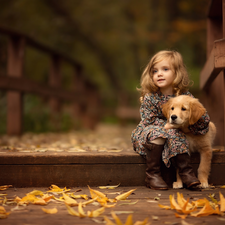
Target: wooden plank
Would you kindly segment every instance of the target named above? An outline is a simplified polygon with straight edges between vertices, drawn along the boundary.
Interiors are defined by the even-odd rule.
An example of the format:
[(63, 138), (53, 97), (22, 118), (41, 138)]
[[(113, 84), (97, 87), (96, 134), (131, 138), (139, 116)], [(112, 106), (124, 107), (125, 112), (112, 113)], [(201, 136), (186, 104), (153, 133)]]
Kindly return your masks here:
[(221, 70), (225, 68), (225, 39), (220, 39), (222, 40), (215, 41), (214, 44), (213, 49), (211, 52), (209, 57), (202, 70), (200, 74), (200, 88), (205, 90), (209, 88), (211, 84), (215, 79), (220, 72)]
[[(7, 71), (7, 75), (12, 77), (21, 78), (23, 75), (24, 64), (25, 46), (25, 39), (20, 37), (11, 36), (9, 39), (8, 44), (8, 50)], [(7, 133), (10, 135), (20, 135), (22, 132), (22, 117), (23, 105), (22, 94), (14, 91), (8, 91), (7, 94)]]
[(72, 91), (65, 91), (65, 90), (47, 86), (43, 84), (39, 84), (26, 78), (20, 78), (4, 76), (0, 76), (0, 88), (3, 90), (12, 90), (26, 93), (30, 93), (37, 94), (43, 96), (49, 97), (54, 96), (60, 99), (65, 100), (72, 101), (85, 102), (85, 96), (78, 92)]

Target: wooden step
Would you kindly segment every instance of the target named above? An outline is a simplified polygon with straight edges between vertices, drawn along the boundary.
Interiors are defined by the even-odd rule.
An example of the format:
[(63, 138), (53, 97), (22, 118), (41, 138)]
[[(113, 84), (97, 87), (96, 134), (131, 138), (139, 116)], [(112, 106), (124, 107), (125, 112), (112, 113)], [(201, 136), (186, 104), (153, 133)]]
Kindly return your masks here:
[[(132, 151), (123, 151), (123, 153), (76, 153), (60, 152), (54, 153), (50, 152), (40, 153), (15, 153), (11, 152), (7, 153), (1, 153), (0, 158), (0, 185), (10, 184), (16, 187), (42, 187), (49, 186), (52, 184), (56, 184), (60, 186), (84, 186), (89, 185), (93, 186), (104, 185), (114, 185), (119, 183), (123, 186), (140, 186), (144, 185), (145, 173), (145, 160), (138, 154)], [(225, 177), (223, 173), (225, 170), (225, 152), (214, 152), (212, 163), (212, 169), (209, 182), (215, 185), (225, 185)], [(168, 169), (164, 166), (162, 166), (162, 170), (163, 176), (166, 182), (171, 185), (175, 178), (175, 169), (172, 167)], [(199, 161), (199, 154), (192, 154), (192, 164), (196, 173)]]

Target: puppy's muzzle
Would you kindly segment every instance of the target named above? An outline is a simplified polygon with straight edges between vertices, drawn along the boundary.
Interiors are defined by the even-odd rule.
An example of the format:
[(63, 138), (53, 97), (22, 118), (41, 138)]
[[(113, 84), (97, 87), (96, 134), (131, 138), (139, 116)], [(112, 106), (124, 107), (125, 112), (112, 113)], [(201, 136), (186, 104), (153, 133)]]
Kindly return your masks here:
[(174, 122), (176, 121), (177, 117), (176, 115), (171, 115), (171, 121)]

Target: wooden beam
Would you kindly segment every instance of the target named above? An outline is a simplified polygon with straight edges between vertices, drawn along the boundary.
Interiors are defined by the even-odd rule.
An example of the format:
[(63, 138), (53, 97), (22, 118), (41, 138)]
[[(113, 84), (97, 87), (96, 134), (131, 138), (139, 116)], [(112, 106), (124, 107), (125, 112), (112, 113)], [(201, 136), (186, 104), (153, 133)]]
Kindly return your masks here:
[(213, 47), (213, 48), (208, 59), (203, 68), (200, 74), (200, 89), (205, 89), (205, 90), (209, 88), (211, 84), (223, 68), (224, 70), (225, 68), (225, 39), (220, 39), (222, 40), (215, 41)]
[[(8, 46), (8, 52), (7, 71), (7, 75), (11, 77), (20, 78), (23, 76), (24, 61), (25, 47), (25, 39), (20, 37), (15, 36), (11, 36), (9, 39)], [(22, 132), (22, 121), (23, 103), (22, 94), (18, 92), (12, 91), (8, 91), (7, 94), (7, 133), (10, 135), (20, 135)]]

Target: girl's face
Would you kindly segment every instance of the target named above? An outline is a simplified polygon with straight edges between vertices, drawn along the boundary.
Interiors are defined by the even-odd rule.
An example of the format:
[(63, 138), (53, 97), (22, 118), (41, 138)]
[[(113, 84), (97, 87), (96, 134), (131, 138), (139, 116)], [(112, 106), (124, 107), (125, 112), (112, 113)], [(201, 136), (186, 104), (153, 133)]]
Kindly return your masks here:
[(175, 78), (175, 75), (173, 71), (172, 70), (170, 62), (168, 59), (165, 59), (155, 64), (152, 70), (153, 76), (153, 81), (156, 86), (159, 87), (160, 91), (165, 95), (172, 95), (173, 93), (173, 87), (172, 85)]

